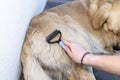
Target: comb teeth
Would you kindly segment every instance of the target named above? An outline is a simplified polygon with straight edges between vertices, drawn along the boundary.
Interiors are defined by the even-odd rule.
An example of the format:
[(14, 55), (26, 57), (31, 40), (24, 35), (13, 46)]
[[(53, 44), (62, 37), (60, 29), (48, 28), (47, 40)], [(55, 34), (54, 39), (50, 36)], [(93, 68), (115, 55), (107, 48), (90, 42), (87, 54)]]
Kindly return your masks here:
[[(55, 30), (47, 36), (46, 39), (48, 43), (55, 43), (60, 41), (61, 36), (61, 32), (59, 30)], [(58, 35), (59, 34), (60, 34), (60, 38), (56, 41), (52, 42), (51, 41), (54, 37)]]

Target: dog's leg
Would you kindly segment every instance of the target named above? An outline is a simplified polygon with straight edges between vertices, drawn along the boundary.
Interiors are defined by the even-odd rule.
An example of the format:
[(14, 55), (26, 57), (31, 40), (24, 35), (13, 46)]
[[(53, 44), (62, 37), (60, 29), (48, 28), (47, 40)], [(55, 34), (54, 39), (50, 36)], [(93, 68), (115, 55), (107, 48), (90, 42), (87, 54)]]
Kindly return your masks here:
[[(29, 55), (28, 54), (26, 58), (25, 59), (27, 60), (24, 60), (24, 67), (23, 65), (24, 72), (24, 76), (25, 80), (51, 80), (43, 70), (39, 63), (38, 62), (33, 56)], [(30, 66), (31, 66), (31, 67), (30, 68)]]
[(90, 1), (89, 6), (89, 14), (92, 21), (92, 18), (95, 13), (98, 9), (98, 6), (99, 0), (90, 0), (89, 3)]
[(105, 2), (95, 13), (92, 17), (92, 21), (93, 27), (94, 29), (98, 29), (102, 28), (103, 24), (104, 24), (108, 17), (106, 13), (106, 16), (105, 13), (111, 9), (112, 5), (111, 3)]
[(120, 26), (119, 21), (120, 17), (119, 19), (120, 13), (119, 9), (120, 7), (120, 1), (119, 0), (117, 1), (118, 0), (112, 1), (112, 2), (108, 0), (109, 1), (104, 1), (94, 0), (90, 0), (90, 5), (89, 12), (92, 23), (94, 29), (99, 29), (103, 28), (104, 30), (108, 32), (108, 31), (112, 31), (114, 33), (118, 33), (116, 34), (120, 33)]
[(116, 34), (120, 33), (120, 26), (119, 21), (120, 17), (119, 19), (120, 15), (120, 9), (119, 11), (120, 5), (120, 1), (118, 0), (119, 1), (115, 0), (113, 2), (109, 2), (107, 1), (103, 2), (100, 6), (99, 4), (99, 8), (94, 15), (92, 21), (93, 19), (92, 24), (93, 22), (93, 27), (94, 29), (98, 29), (103, 27), (105, 31), (112, 31), (114, 33), (118, 33)]
[(106, 20), (106, 22), (103, 26), (106, 31), (111, 31), (116, 34), (120, 34), (120, 25), (119, 21), (120, 17), (120, 9), (119, 11), (120, 7), (120, 1), (113, 3), (113, 5), (111, 9), (112, 10), (110, 10), (103, 15), (107, 15), (108, 17)]

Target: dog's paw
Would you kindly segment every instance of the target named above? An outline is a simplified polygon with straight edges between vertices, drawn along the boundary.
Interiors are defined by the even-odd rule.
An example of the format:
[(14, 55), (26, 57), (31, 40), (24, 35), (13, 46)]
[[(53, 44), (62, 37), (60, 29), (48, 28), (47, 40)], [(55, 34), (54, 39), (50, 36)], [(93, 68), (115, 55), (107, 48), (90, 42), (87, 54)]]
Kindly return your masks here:
[(92, 24), (94, 29), (98, 29), (102, 28), (106, 31), (111, 31), (116, 34), (120, 33), (120, 21), (119, 23), (120, 19), (120, 9), (119, 11), (120, 7), (120, 2), (115, 3), (105, 2), (103, 4), (99, 6), (98, 10), (94, 13), (94, 16), (93, 14), (91, 21), (92, 19)]
[(98, 10), (99, 0), (90, 0), (90, 4), (89, 7), (90, 5), (89, 10), (89, 12), (91, 19), (97, 10)]
[(107, 31), (111, 31), (116, 34), (120, 33), (120, 21), (119, 23), (120, 19), (120, 9), (119, 11), (120, 6), (115, 6), (107, 13), (106, 14), (107, 17), (104, 24), (103, 25), (104, 29)]
[(108, 2), (104, 2), (106, 3), (102, 4), (94, 14), (91, 19), (92, 23), (94, 29), (98, 29), (102, 28), (104, 23), (106, 22), (108, 18), (108, 14), (111, 8), (112, 8), (112, 4)]

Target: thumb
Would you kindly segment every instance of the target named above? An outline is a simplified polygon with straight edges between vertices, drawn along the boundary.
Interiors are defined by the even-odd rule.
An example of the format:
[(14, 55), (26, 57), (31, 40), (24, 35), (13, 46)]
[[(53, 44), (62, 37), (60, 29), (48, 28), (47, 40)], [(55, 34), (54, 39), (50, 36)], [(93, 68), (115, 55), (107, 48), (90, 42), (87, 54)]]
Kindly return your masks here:
[(71, 46), (71, 43), (69, 41), (65, 40), (62, 38), (61, 37), (62, 42), (67, 46)]

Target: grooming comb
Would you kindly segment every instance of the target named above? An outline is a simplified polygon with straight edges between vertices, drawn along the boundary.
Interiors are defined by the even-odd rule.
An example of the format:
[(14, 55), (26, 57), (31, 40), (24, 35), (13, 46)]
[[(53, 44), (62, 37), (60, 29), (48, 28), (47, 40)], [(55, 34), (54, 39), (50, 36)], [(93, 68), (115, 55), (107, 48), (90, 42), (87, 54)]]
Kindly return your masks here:
[[(59, 43), (61, 40), (62, 35), (60, 31), (58, 30), (54, 30), (53, 32), (49, 34), (46, 38), (47, 42), (51, 44), (54, 43)], [(57, 35), (59, 35), (59, 38), (57, 40), (53, 41), (51, 40), (54, 39)]]
[[(46, 41), (51, 44), (56, 43), (57, 43), (62, 47), (64, 47), (64, 44), (61, 40), (62, 35), (60, 31), (61, 30), (54, 30), (53, 32), (49, 34), (46, 38)], [(52, 40), (57, 36), (59, 35), (59, 38), (57, 40), (53, 41)]]

